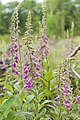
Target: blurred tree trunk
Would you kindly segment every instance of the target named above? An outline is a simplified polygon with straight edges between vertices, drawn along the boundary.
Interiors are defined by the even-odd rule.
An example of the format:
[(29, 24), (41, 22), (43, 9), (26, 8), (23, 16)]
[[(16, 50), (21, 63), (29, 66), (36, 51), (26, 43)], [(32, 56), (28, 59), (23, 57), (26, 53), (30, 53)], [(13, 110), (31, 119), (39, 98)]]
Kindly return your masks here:
[(64, 0), (62, 1), (61, 10), (61, 37), (64, 38), (64, 34), (65, 22), (65, 15), (64, 4)]
[(50, 16), (53, 16), (54, 6), (53, 2), (54, 4), (54, 0), (50, 0), (49, 3), (49, 4)]
[(55, 11), (57, 6), (58, 0), (48, 0), (48, 3), (49, 15), (52, 16), (54, 15), (54, 11)]

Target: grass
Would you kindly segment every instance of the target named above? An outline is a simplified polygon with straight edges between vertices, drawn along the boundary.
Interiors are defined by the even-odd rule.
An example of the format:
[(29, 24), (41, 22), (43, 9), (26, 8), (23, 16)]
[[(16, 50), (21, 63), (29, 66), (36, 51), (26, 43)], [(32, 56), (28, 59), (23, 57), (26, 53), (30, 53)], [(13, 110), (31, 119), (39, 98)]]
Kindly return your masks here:
[[(66, 51), (68, 48), (66, 47), (70, 46), (70, 40), (61, 40), (57, 41), (53, 41), (53, 43), (51, 40), (51, 43), (49, 42), (50, 53), (52, 54), (52, 62), (55, 63), (55, 66), (60, 64), (62, 60), (66, 57), (67, 53)], [(75, 37), (73, 40), (73, 46), (75, 50), (75, 47), (79, 45), (80, 43), (80, 37)], [(80, 52), (78, 52), (76, 56), (79, 62), (79, 60)]]
[[(51, 63), (53, 68), (56, 68), (56, 65), (57, 67), (66, 56), (66, 50), (68, 49), (67, 46), (70, 46), (70, 40), (49, 40), (49, 44), (50, 54), (50, 63)], [(0, 51), (4, 51), (3, 52), (7, 50), (8, 45), (10, 42), (10, 37), (11, 36), (7, 35), (2, 36), (4, 35), (0, 35)], [(80, 37), (78, 36), (74, 38), (73, 41), (74, 43), (73, 44), (74, 48), (79, 45), (80, 41)], [(80, 52), (78, 52), (78, 54), (76, 56), (79, 62), (79, 60)], [(0, 53), (0, 58), (2, 58), (1, 54)]]

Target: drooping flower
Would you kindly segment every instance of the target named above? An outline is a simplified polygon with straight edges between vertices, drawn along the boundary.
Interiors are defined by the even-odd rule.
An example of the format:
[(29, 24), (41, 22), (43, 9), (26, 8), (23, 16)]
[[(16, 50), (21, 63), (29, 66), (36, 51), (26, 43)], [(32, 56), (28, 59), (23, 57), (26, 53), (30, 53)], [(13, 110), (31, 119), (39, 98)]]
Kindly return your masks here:
[(15, 62), (11, 65), (15, 68), (16, 68), (16, 64)]
[(30, 70), (26, 68), (24, 70), (25, 75), (26, 74), (29, 72), (30, 72)]
[(17, 47), (18, 49), (18, 46), (15, 42), (13, 46), (15, 50)]
[(16, 59), (15, 61), (16, 65), (18, 63), (18, 59)]
[(24, 87), (25, 90), (27, 90), (31, 89), (32, 85), (33, 87), (33, 82), (29, 79), (27, 80), (26, 81), (26, 85)]
[(64, 87), (65, 89), (69, 88), (68, 84), (64, 83)]
[(59, 96), (57, 96), (54, 100), (57, 102), (59, 100)]
[(63, 95), (68, 97), (70, 95), (67, 93), (63, 93), (65, 94)]
[(45, 47), (45, 45), (42, 45), (40, 49), (41, 50), (43, 50)]
[(70, 101), (71, 100), (67, 99), (65, 101), (66, 105), (68, 103), (70, 103)]
[(25, 74), (24, 77), (25, 81), (28, 77), (28, 74)]
[(18, 75), (19, 74), (18, 70), (15, 70), (15, 74)]
[(63, 95), (64, 99), (64, 103), (65, 107), (70, 108), (71, 108), (71, 97), (70, 96), (72, 92), (71, 93), (70, 85), (69, 81), (66, 80), (66, 76), (65, 79), (65, 81), (63, 83), (63, 93), (64, 97)]
[(13, 54), (13, 59), (12, 68), (12, 72), (17, 75), (19, 74), (19, 71), (17, 70), (17, 66), (19, 58), (18, 55), (18, 46), (17, 42), (14, 41), (13, 48), (12, 50), (11, 48), (11, 54)]
[(40, 64), (38, 63), (36, 63), (36, 70), (39, 71), (40, 71)]
[(70, 108), (70, 104), (68, 103), (64, 103), (64, 105), (68, 108)]
[(15, 59), (18, 60), (18, 54), (16, 52)]
[(40, 73), (38, 72), (36, 72), (36, 77), (40, 77)]
[(80, 96), (79, 97), (78, 95), (77, 100), (80, 101)]

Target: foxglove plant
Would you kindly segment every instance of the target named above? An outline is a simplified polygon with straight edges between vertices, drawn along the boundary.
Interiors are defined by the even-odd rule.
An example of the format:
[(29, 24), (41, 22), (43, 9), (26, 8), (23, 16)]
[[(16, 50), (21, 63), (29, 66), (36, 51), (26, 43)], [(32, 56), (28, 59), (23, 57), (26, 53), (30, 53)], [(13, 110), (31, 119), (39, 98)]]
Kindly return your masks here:
[(26, 30), (24, 40), (25, 40), (26, 50), (27, 51), (25, 55), (24, 53), (25, 61), (26, 59), (24, 66), (23, 65), (24, 73), (24, 77), (26, 85), (24, 87), (25, 91), (26, 89), (28, 93), (27, 95), (29, 95), (29, 92), (33, 86), (34, 84), (34, 90), (36, 102), (35, 103), (35, 114), (37, 117), (38, 111), (38, 97), (37, 93), (36, 80), (39, 76), (40, 78), (40, 60), (38, 59), (38, 55), (36, 58), (36, 53), (34, 51), (36, 50), (32, 47), (33, 43), (32, 41), (33, 39), (32, 31), (33, 32), (31, 21), (31, 13), (29, 10), (26, 24)]
[[(73, 73), (72, 73), (72, 61), (74, 56), (71, 56), (72, 53), (73, 53), (74, 49), (73, 33), (74, 33), (74, 22), (72, 22), (70, 33), (69, 33), (69, 31), (67, 31), (67, 39), (69, 40), (69, 44), (68, 44), (69, 48), (68, 47), (67, 58), (68, 58), (68, 61), (67, 64), (69, 69), (68, 69), (68, 75), (69, 77), (66, 79), (69, 80), (68, 82), (69, 88), (70, 89), (70, 86), (74, 87), (72, 85), (71, 80), (68, 79), (71, 78), (70, 75), (71, 74), (72, 77), (72, 83), (74, 79), (73, 79), (73, 75), (72, 75)], [(79, 84), (78, 81), (76, 82), (76, 98), (78, 98), (78, 95), (77, 95), (79, 91), (78, 84)], [(68, 93), (67, 96), (69, 97), (70, 94), (72, 94), (73, 91), (70, 90), (67, 90), (65, 92)], [(74, 95), (72, 95), (73, 100), (72, 101), (75, 101), (74, 97), (75, 98), (75, 96)], [(68, 107), (70, 107), (70, 104), (68, 103)], [(76, 99), (76, 100), (79, 104), (78, 99)], [(69, 34), (71, 34), (69, 35)], [(73, 89), (74, 89), (74, 88)], [(73, 102), (74, 103), (74, 102)], [(65, 105), (66, 105), (66, 104)]]
[(63, 87), (64, 99), (64, 103), (65, 107), (70, 108), (71, 108), (70, 102), (71, 104), (71, 98), (70, 98), (72, 91), (70, 89), (70, 85), (67, 81), (63, 83)]
[(40, 82), (39, 78), (41, 77), (41, 67), (43, 70), (42, 62), (45, 58), (46, 59), (47, 56), (49, 52), (48, 53), (48, 49), (47, 47), (48, 41), (46, 29), (45, 18), (45, 5), (43, 5), (43, 12), (42, 25), (41, 30), (39, 34), (39, 39), (40, 43), (38, 47), (34, 49), (32, 46), (33, 46), (33, 42), (32, 40), (34, 39), (32, 33), (33, 31), (31, 21), (31, 12), (29, 11), (26, 24), (26, 30), (24, 40), (25, 40), (26, 50), (27, 51), (25, 55), (24, 53), (25, 61), (23, 68), (24, 72), (24, 77), (25, 83), (26, 85), (24, 87), (25, 91), (26, 89), (29, 94), (29, 92), (34, 85), (35, 99), (35, 114), (37, 118), (37, 116), (39, 111), (38, 108), (39, 105), (38, 100), (38, 82)]
[[(40, 77), (41, 63), (43, 60), (44, 59), (45, 59), (49, 52), (48, 53), (48, 49), (47, 47), (48, 41), (46, 29), (45, 18), (46, 20), (45, 13), (45, 3), (43, 6), (43, 13), (42, 24), (43, 28), (42, 26), (41, 29), (39, 36), (40, 44), (36, 49), (32, 48), (32, 44), (33, 44), (32, 42), (33, 36), (31, 35), (33, 30), (32, 31), (31, 17), (30, 13), (31, 14), (29, 10), (27, 21), (26, 23), (26, 27), (25, 38), (23, 39), (27, 40), (25, 44), (26, 44), (28, 52), (27, 53), (25, 56), (26, 56), (27, 61), (29, 64), (28, 63), (29, 71), (30, 71), (29, 74), (31, 73), (32, 77), (32, 79), (37, 79), (35, 78)], [(26, 68), (24, 71), (24, 78), (27, 79), (28, 79), (29, 75), (28, 77), (28, 72), (26, 75), (25, 72)], [(32, 70), (34, 67), (34, 71)], [(30, 81), (30, 78), (29, 79)]]
[(66, 66), (66, 69), (64, 73), (63, 87), (63, 91), (64, 103), (65, 107), (69, 108), (70, 109), (71, 108), (72, 94), (71, 85), (70, 74), (69, 70), (70, 72), (70, 68), (69, 64), (70, 66), (70, 61), (69, 60), (65, 60), (64, 66), (64, 70)]
[[(7, 99), (5, 100), (1, 100), (0, 103), (2, 102), (3, 106), (0, 110), (0, 117), (2, 117), (2, 119), (0, 120), (7, 119), (17, 119), (17, 115), (20, 119), (20, 114), (22, 114), (22, 118), (21, 119), (36, 119), (34, 120), (49, 119), (61, 120), (64, 119), (75, 119), (72, 117), (70, 117), (71, 112), (73, 112), (73, 103), (75, 103), (78, 112), (79, 110), (80, 98), (79, 91), (79, 87), (77, 90), (77, 94), (75, 100), (74, 99), (72, 85), (70, 76), (71, 72), (70, 66), (71, 66), (70, 58), (65, 59), (61, 65), (60, 68), (58, 68), (56, 80), (54, 76), (53, 75), (53, 71), (49, 68), (46, 67), (50, 64), (44, 64), (47, 63), (47, 57), (49, 53), (48, 46), (48, 41), (46, 23), (45, 24), (46, 18), (45, 3), (43, 3), (43, 13), (42, 22), (40, 25), (39, 36), (38, 40), (39, 44), (37, 48), (33, 48), (34, 44), (33, 43), (34, 38), (33, 35), (33, 31), (31, 21), (31, 12), (29, 11), (26, 24), (26, 30), (24, 39), (25, 41), (23, 56), (23, 62), (21, 59), (21, 53), (19, 37), (19, 21), (18, 14), (19, 6), (17, 7), (16, 8), (13, 14), (12, 19), (11, 31), (12, 47), (11, 51), (10, 51), (12, 55), (12, 71), (17, 75), (14, 84), (13, 85), (11, 81), (11, 86), (7, 85), (4, 83), (5, 88), (3, 89), (7, 88), (11, 91), (7, 93), (7, 89), (6, 89), (6, 93), (9, 94), (10, 100), (10, 104), (7, 98), (9, 97), (4, 97)], [(15, 83), (21, 79), (21, 83), (17, 84)], [(7, 114), (5, 115), (6, 108), (7, 110), (8, 110)], [(10, 108), (7, 109), (6, 107), (7, 107), (8, 104)], [(17, 88), (16, 91), (13, 89)], [(12, 96), (13, 92), (15, 94)], [(55, 83), (52, 81), (56, 81), (56, 82)], [(24, 94), (27, 93), (27, 96)], [(56, 98), (53, 96), (57, 96)], [(54, 90), (53, 88), (54, 85)], [(76, 119), (78, 118), (77, 116)]]
[(38, 41), (39, 43), (33, 54), (33, 60), (36, 66), (36, 74), (34, 75), (35, 77), (36, 78), (41, 76), (42, 78), (41, 74), (42, 76), (41, 71), (42, 71), (44, 77), (44, 67), (43, 69), (44, 63), (43, 65), (44, 60), (47, 60), (47, 57), (49, 53), (48, 42), (47, 32), (46, 21), (46, 8), (45, 1), (42, 6), (42, 10), (43, 14), (42, 19), (42, 23), (39, 23), (39, 30)]
[[(58, 76), (59, 82), (58, 89), (59, 95), (59, 99), (61, 99), (61, 103), (63, 102), (63, 104), (66, 108), (70, 109), (71, 107), (72, 98), (72, 94), (71, 83), (72, 85), (71, 81), (70, 74), (72, 74), (71, 69), (71, 61), (69, 57), (68, 57), (70, 53), (71, 55), (71, 53), (73, 49), (73, 35), (74, 23), (72, 23), (71, 33), (70, 46), (67, 51), (68, 52), (67, 55), (66, 59), (65, 59), (60, 67), (60, 70)], [(67, 30), (67, 39), (69, 39), (69, 33)], [(61, 98), (60, 97), (61, 95)]]
[(77, 99), (80, 103), (80, 94), (77, 98)]
[(11, 19), (11, 37), (12, 43), (12, 47), (10, 51), (10, 52), (12, 55), (12, 66), (11, 64), (12, 68), (12, 72), (17, 75), (19, 74), (19, 70), (17, 69), (19, 58), (21, 58), (20, 48), (19, 35), (20, 32), (19, 27), (19, 21), (18, 12), (21, 4), (19, 4), (15, 9)]
[(66, 60), (62, 62), (61, 66), (58, 68), (57, 77), (59, 84), (58, 82), (58, 87), (56, 88), (57, 92), (57, 97), (53, 100), (55, 100), (56, 107), (60, 108), (59, 109), (59, 113), (58, 118), (61, 119), (62, 111), (63, 111), (62, 107), (63, 105), (65, 111), (67, 108), (67, 112), (69, 112), (72, 108), (73, 97), (71, 85), (70, 74), (69, 70), (70, 72), (70, 66), (69, 68), (70, 62), (67, 58)]
[(42, 60), (46, 58), (49, 53), (49, 50), (47, 44), (48, 46), (48, 40), (47, 33), (46, 20), (46, 10), (45, 1), (42, 6), (42, 10), (43, 14), (42, 19), (42, 23), (40, 25), (39, 38), (40, 43), (38, 51), (38, 54), (39, 52), (42, 57)]
[(24, 88), (28, 90), (33, 86), (33, 77), (34, 79), (33, 75), (34, 77), (33, 68), (33, 63), (32, 58), (33, 54), (32, 41), (33, 37), (32, 34), (33, 28), (32, 30), (31, 17), (31, 13), (29, 10), (26, 24), (26, 28), (25, 37), (24, 38), (27, 52), (24, 56), (26, 60), (23, 68), (24, 70), (24, 76), (25, 82), (26, 84)]

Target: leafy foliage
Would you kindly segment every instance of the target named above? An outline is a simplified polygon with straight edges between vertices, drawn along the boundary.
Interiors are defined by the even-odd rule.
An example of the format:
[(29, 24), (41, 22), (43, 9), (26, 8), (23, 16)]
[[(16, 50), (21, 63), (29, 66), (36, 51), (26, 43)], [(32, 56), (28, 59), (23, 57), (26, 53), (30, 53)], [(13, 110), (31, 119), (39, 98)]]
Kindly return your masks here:
[[(11, 29), (11, 40), (10, 56), (11, 60), (10, 67), (11, 67), (5, 74), (5, 76), (0, 78), (1, 89), (0, 90), (1, 94), (0, 95), (0, 119), (3, 120), (55, 120), (75, 120), (75, 119), (79, 120), (80, 116), (80, 91), (79, 79), (72, 68), (73, 64), (79, 63), (75, 62), (77, 59), (69, 55), (73, 52), (73, 47), (72, 43), (70, 43), (70, 47), (65, 59), (57, 66), (57, 69), (53, 69), (50, 62), (50, 55), (48, 49), (48, 39), (47, 35), (46, 18), (46, 6), (44, 1), (42, 8), (42, 13), (40, 14), (43, 14), (41, 24), (40, 22), (39, 34), (37, 38), (38, 43), (38, 47), (36, 44), (36, 47), (33, 41), (34, 41), (35, 37), (33, 34), (31, 14), (29, 10), (25, 29), (26, 27), (25, 38), (23, 41), (19, 38), (20, 31), (19, 24), (19, 15), (21, 4), (20, 4), (15, 8), (12, 16)], [(56, 8), (61, 9), (60, 3), (59, 2), (55, 0), (55, 6), (54, 10), (52, 10), (50, 14), (52, 15)], [(33, 2), (29, 2), (29, 6), (27, 7), (31, 6), (31, 7), (35, 5), (35, 1), (31, 1)], [(55, 21), (57, 16), (58, 19), (60, 14), (58, 10), (58, 14), (56, 12)], [(1, 70), (3, 70), (3, 66), (1, 66)], [(73, 33), (72, 36), (69, 37), (73, 37)]]

